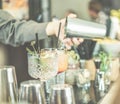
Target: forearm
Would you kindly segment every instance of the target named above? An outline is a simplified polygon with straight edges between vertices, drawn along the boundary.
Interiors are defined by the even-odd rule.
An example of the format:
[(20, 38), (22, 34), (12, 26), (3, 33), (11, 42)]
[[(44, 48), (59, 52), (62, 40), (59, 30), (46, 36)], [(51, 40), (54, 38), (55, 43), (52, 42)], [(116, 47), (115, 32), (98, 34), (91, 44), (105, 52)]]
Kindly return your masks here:
[[(49, 29), (49, 27), (52, 27), (53, 27), (53, 26), (47, 23), (38, 23), (34, 21), (21, 21), (17, 20), (8, 13), (2, 10), (0, 10), (0, 42), (4, 43), (5, 44), (9, 44), (13, 46), (18, 46), (30, 41), (35, 40), (35, 34), (38, 33), (39, 40), (42, 39), (46, 38), (47, 36), (48, 35), (54, 35), (52, 34), (51, 33), (55, 33), (53, 32), (49, 32), (51, 31), (54, 29)], [(47, 28), (48, 26), (48, 29), (45, 28)], [(50, 33), (51, 34), (47, 34), (49, 33)]]
[(13, 46), (17, 46), (22, 45), (26, 42), (28, 42), (34, 40), (35, 40), (35, 34), (38, 33), (39, 40), (42, 39), (46, 38), (47, 36), (46, 31), (46, 27), (48, 23), (40, 23), (40, 24), (33, 21), (25, 22), (27, 21), (20, 21), (13, 20), (9, 21), (9, 22), (5, 24), (0, 27), (0, 41), (5, 44), (9, 44)]

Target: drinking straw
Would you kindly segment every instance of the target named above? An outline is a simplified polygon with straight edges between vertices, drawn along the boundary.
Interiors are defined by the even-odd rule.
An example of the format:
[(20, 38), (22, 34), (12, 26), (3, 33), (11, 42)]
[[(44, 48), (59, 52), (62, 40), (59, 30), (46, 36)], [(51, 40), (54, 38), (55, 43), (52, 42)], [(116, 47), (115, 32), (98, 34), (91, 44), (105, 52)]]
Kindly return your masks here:
[(36, 35), (36, 48), (38, 54), (40, 50), (40, 49), (38, 36), (38, 33), (34, 34)]
[(57, 43), (57, 47), (60, 47), (58, 46), (59, 44), (59, 39), (61, 27), (61, 21), (59, 24), (58, 36)]

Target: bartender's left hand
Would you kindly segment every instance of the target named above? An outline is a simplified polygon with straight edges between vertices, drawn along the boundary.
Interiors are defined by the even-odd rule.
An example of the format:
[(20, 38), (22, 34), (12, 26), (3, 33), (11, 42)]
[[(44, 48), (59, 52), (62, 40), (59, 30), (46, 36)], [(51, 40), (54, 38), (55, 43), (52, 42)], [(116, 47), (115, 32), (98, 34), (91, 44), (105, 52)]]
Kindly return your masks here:
[[(51, 22), (48, 24), (47, 31), (48, 29), (47, 33), (50, 34), (54, 34), (58, 37), (59, 24), (61, 23), (61, 27), (60, 31), (59, 38), (61, 41), (61, 43), (62, 41), (68, 50), (69, 48), (70, 50), (71, 46), (75, 45), (79, 45), (82, 41), (83, 43), (83, 39), (81, 38), (66, 38), (65, 35), (65, 30), (64, 32), (65, 28), (64, 30), (65, 26), (65, 23), (66, 19), (65, 18), (58, 21)], [(75, 14), (71, 14), (67, 17), (74, 18), (77, 16)]]

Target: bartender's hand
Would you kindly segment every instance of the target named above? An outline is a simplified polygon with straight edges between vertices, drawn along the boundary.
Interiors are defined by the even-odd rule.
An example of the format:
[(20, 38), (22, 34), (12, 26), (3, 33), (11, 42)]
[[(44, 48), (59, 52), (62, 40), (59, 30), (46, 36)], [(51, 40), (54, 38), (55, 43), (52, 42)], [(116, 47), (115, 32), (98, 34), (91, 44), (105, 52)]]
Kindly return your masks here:
[[(59, 25), (61, 22), (61, 26), (59, 38), (61, 41), (62, 42), (63, 42), (68, 50), (69, 48), (70, 50), (71, 46), (75, 45), (79, 45), (82, 41), (83, 43), (83, 39), (81, 38), (66, 38), (65, 35), (65, 30), (64, 32), (65, 28), (64, 30), (65, 26), (65, 23), (66, 19), (64, 18), (65, 19), (61, 19), (61, 20), (48, 23), (46, 30), (46, 31), (48, 35), (53, 35), (54, 33), (57, 37), (58, 35)], [(74, 18), (77, 16), (73, 14), (70, 14), (69, 17)]]

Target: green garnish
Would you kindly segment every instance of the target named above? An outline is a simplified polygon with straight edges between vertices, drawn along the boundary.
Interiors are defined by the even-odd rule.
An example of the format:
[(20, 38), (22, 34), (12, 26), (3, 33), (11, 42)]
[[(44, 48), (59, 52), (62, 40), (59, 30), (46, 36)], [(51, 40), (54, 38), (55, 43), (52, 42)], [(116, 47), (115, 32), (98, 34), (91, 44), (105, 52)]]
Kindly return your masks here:
[(107, 71), (109, 67), (111, 59), (111, 55), (106, 53), (103, 51), (102, 51), (97, 55), (99, 56), (101, 61), (100, 70), (103, 71)]

